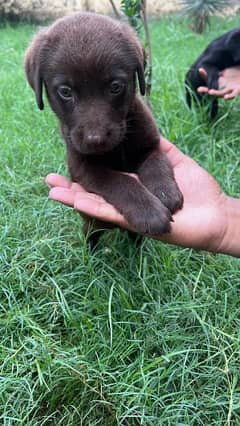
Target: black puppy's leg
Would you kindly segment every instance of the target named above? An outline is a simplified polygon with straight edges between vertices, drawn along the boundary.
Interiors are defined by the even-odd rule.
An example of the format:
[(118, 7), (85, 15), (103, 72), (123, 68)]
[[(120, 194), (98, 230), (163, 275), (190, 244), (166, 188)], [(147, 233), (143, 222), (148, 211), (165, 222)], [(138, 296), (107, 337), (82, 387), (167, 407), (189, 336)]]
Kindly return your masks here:
[(113, 228), (113, 224), (103, 222), (93, 218), (87, 217), (89, 216), (84, 215), (83, 218), (83, 232), (87, 240), (87, 242), (91, 250), (94, 250), (100, 238), (105, 231), (106, 230)]
[(143, 238), (142, 236), (134, 232), (130, 231), (128, 231), (128, 235), (130, 239), (136, 246), (140, 246), (141, 242), (142, 242)]
[(158, 150), (152, 153), (142, 164), (138, 170), (138, 175), (141, 181), (148, 189), (152, 193), (159, 198), (166, 207), (173, 213), (179, 209), (181, 209), (183, 204), (183, 196), (175, 180), (172, 168), (166, 156)]
[(185, 86), (186, 90), (186, 101), (189, 108), (191, 109), (192, 105), (192, 94), (189, 88), (190, 87)]
[[(84, 217), (83, 230), (83, 232), (86, 238), (88, 244), (91, 251), (94, 251), (99, 241), (99, 240), (105, 231), (105, 230), (113, 228), (113, 225), (102, 222), (92, 218)], [(134, 244), (138, 246), (142, 243), (143, 237), (137, 233), (131, 231), (127, 231), (129, 237), (133, 244)]]
[[(219, 71), (217, 68), (213, 67), (209, 68), (210, 67), (207, 68), (208, 78), (207, 85), (209, 89), (213, 89), (217, 90), (219, 89), (218, 78)], [(217, 98), (212, 98), (211, 96), (211, 102), (209, 108), (209, 117), (212, 121), (215, 118), (218, 112), (218, 102)]]
[(99, 240), (99, 239), (103, 232), (103, 230), (95, 230), (94, 227), (94, 220), (92, 220), (84, 218), (83, 229), (84, 236), (86, 237), (87, 244), (88, 244), (90, 249), (93, 250), (96, 246)]
[(203, 96), (197, 92), (198, 87), (202, 86), (206, 86), (206, 82), (204, 81), (199, 73), (198, 68), (195, 66), (190, 69), (186, 76), (185, 80), (186, 100), (188, 107), (191, 108), (193, 103), (193, 102), (198, 105), (203, 103)]
[(209, 117), (212, 121), (217, 115), (218, 111), (218, 100), (215, 98), (212, 102), (209, 109)]

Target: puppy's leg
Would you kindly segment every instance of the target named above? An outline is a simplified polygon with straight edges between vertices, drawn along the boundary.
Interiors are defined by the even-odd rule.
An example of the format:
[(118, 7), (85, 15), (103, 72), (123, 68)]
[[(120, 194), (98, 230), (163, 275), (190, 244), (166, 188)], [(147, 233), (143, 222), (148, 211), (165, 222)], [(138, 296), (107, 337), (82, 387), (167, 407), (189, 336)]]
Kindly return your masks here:
[(133, 244), (137, 245), (135, 246), (140, 246), (142, 242), (143, 238), (142, 236), (134, 232), (130, 231), (128, 231), (128, 235)]
[(106, 230), (113, 228), (113, 225), (109, 223), (106, 223), (90, 217), (86, 215), (80, 214), (83, 218), (83, 232), (86, 238), (88, 243), (91, 250), (94, 250), (101, 236), (104, 232)]
[[(84, 223), (83, 221), (83, 232), (85, 236), (90, 249), (92, 251), (95, 249), (98, 243), (100, 238), (105, 231), (106, 230), (114, 228), (114, 225), (91, 218), (85, 215), (80, 214), (83, 216)], [(130, 239), (133, 243), (134, 244), (138, 246), (141, 244), (143, 237), (135, 232), (129, 231), (127, 231)]]
[(141, 181), (148, 189), (152, 193), (161, 200), (164, 205), (173, 213), (182, 207), (183, 203), (183, 196), (175, 180), (172, 168), (166, 156), (162, 154), (159, 150), (156, 150), (144, 161), (138, 170), (138, 174)]
[(192, 106), (193, 102), (197, 104), (202, 103), (202, 99), (203, 99), (202, 95), (197, 92), (197, 88), (200, 86), (206, 86), (206, 82), (204, 81), (199, 73), (198, 69), (199, 68), (195, 65), (190, 68), (190, 69), (186, 75), (185, 81), (186, 99), (187, 104), (190, 109)]
[(100, 230), (95, 229), (95, 221), (94, 219), (86, 218), (85, 216), (83, 226), (83, 232), (87, 240), (87, 244), (88, 243), (91, 250), (94, 250), (103, 232), (104, 232), (103, 229), (98, 229)]
[(205, 82), (201, 80), (201, 79), (196, 69), (196, 67), (191, 67), (187, 74), (186, 75), (184, 84), (185, 86), (186, 101), (189, 108), (191, 108), (193, 103), (194, 102), (198, 102), (199, 98), (197, 91), (197, 87), (203, 85), (205, 85)]
[(192, 94), (188, 86), (186, 85), (185, 84), (186, 94), (186, 102), (189, 108), (191, 109), (192, 105)]
[(86, 190), (102, 196), (105, 200), (111, 204), (124, 216), (135, 232), (142, 234), (153, 235), (158, 235), (170, 231), (171, 214), (168, 208), (139, 182), (131, 176), (112, 171), (86, 161), (86, 162), (79, 167), (77, 175), (74, 176), (74, 180), (80, 183)]
[(190, 109), (194, 100), (196, 104), (206, 106), (208, 107), (208, 114), (210, 119), (214, 119), (217, 114), (218, 110), (218, 102), (217, 98), (214, 98), (205, 94), (199, 94), (197, 91), (198, 87), (203, 86), (210, 88), (218, 89), (218, 70), (217, 68), (204, 63), (200, 65), (206, 70), (208, 77), (207, 82), (203, 80), (199, 72), (200, 64), (194, 65), (189, 71), (186, 76), (185, 82), (186, 96), (186, 100), (187, 104)]
[[(217, 68), (213, 67), (214, 68), (208, 68), (208, 87), (211, 89), (215, 89), (217, 90), (219, 88), (218, 79), (219, 70)], [(218, 102), (217, 98), (213, 98), (209, 107), (209, 118), (213, 120), (216, 116), (218, 112)]]

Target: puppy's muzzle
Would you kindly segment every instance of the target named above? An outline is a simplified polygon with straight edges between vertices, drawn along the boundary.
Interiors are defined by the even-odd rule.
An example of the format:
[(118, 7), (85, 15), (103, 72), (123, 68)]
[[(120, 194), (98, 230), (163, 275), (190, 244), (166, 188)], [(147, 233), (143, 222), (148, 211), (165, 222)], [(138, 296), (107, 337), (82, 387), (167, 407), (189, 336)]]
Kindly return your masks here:
[(72, 144), (76, 150), (82, 154), (90, 155), (91, 154), (102, 154), (110, 151), (120, 144), (123, 139), (125, 132), (125, 127), (122, 122), (122, 125), (110, 125), (105, 128), (99, 125), (98, 127), (94, 126), (79, 127), (77, 129), (73, 129), (70, 133), (70, 139)]
[[(86, 153), (92, 153), (105, 152), (112, 148), (111, 147), (112, 146), (109, 139), (110, 139), (111, 133), (109, 130), (109, 136), (106, 131), (106, 133), (105, 137), (100, 134), (101, 133), (88, 132), (84, 134), (83, 142), (80, 149), (85, 150)], [(110, 144), (110, 148), (108, 148), (108, 147)]]

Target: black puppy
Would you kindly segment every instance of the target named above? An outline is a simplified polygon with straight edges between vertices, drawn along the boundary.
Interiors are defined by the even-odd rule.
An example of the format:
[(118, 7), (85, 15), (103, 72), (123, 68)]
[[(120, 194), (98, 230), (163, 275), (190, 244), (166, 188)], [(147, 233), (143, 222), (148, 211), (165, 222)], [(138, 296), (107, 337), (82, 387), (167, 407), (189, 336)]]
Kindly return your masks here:
[[(137, 233), (155, 235), (170, 231), (171, 214), (182, 207), (183, 198), (175, 181), (172, 169), (159, 144), (160, 136), (149, 109), (136, 95), (136, 75), (138, 78), (141, 95), (145, 93), (144, 68), (144, 51), (133, 30), (128, 25), (105, 16), (89, 13), (79, 13), (57, 20), (54, 24), (38, 33), (33, 40), (26, 54), (25, 67), (28, 80), (35, 93), (38, 106), (43, 110), (42, 88), (45, 87), (50, 105), (60, 120), (62, 134), (66, 144), (68, 165), (72, 180), (79, 183), (88, 191), (101, 195), (118, 209)], [(102, 229), (110, 226), (85, 217), (84, 231), (88, 233), (89, 225), (98, 231), (92, 237), (93, 246)], [(139, 181), (124, 172), (138, 173)]]
[[(201, 104), (209, 103), (209, 116), (212, 120), (217, 115), (218, 109), (218, 100), (215, 98), (211, 98), (207, 95), (198, 93), (196, 89), (200, 86), (205, 86), (211, 89), (218, 89), (218, 84), (219, 72), (229, 67), (240, 65), (240, 27), (224, 34), (211, 42), (190, 68), (186, 75), (185, 81), (186, 93), (186, 98), (188, 106), (191, 107), (192, 99)], [(204, 68), (207, 72), (208, 77), (206, 82), (203, 80), (199, 73), (199, 68)]]

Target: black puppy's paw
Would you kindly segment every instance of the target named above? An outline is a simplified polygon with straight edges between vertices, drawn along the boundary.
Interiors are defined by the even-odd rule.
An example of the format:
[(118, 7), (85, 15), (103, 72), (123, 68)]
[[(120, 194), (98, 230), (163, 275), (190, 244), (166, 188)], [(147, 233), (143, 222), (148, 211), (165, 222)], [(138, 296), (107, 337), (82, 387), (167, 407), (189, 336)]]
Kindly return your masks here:
[(149, 199), (148, 204), (140, 205), (139, 208), (135, 206), (124, 215), (127, 220), (128, 220), (129, 224), (133, 226), (134, 230), (142, 235), (159, 235), (170, 232), (171, 227), (170, 223), (172, 220), (171, 212), (155, 197), (153, 196)]

